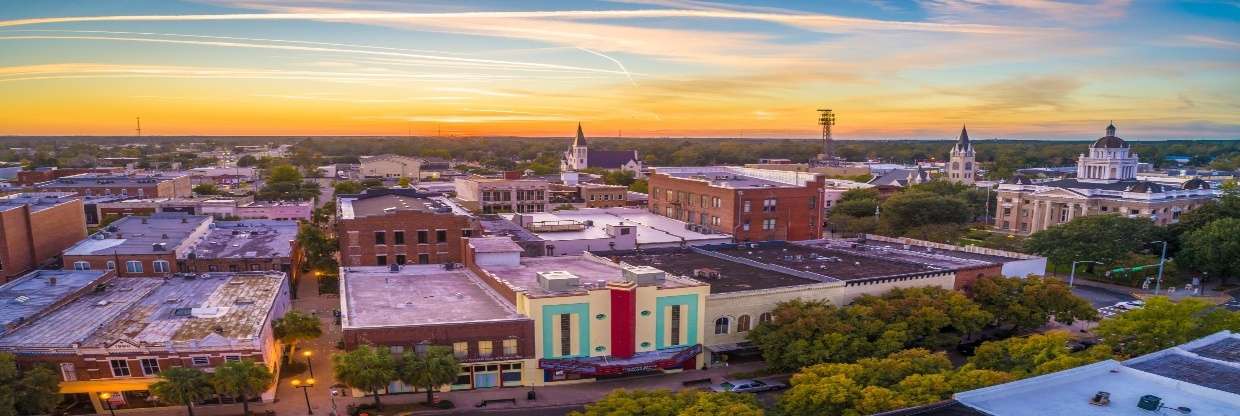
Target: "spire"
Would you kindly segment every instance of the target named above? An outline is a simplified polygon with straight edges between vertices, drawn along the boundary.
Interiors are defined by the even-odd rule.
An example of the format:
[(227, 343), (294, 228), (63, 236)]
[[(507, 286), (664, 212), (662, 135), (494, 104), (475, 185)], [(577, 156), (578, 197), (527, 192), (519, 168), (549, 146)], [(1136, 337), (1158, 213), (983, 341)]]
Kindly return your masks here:
[(962, 129), (958, 139), (958, 142), (956, 146), (958, 150), (962, 151), (966, 151), (970, 149), (971, 145), (970, 144), (966, 126), (962, 124)]
[(586, 147), (586, 141), (583, 132), (582, 127), (579, 121), (577, 128), (576, 136), (572, 145), (574, 147)]
[(1116, 131), (1116, 127), (1114, 125), (1112, 120), (1108, 126), (1106, 128), (1106, 137), (1110, 137), (1115, 136)]

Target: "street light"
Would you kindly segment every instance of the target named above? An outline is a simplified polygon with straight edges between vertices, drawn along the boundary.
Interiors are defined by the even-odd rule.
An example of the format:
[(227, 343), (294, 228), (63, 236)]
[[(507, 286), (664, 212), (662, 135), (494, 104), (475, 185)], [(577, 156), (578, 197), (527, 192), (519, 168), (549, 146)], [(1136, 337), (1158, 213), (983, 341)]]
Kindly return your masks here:
[(312, 365), (311, 361), (312, 351), (308, 350), (304, 350), (302, 354), (306, 361), (308, 368), (310, 377), (313, 378), (314, 374)]
[(99, 398), (106, 404), (111, 416), (116, 416), (114, 409), (111, 404), (110, 399), (112, 396), (112, 394), (107, 392), (99, 393)]
[(1075, 271), (1075, 268), (1078, 263), (1092, 263), (1100, 265), (1104, 263), (1096, 261), (1074, 261), (1071, 265), (1071, 269), (1069, 283), (1069, 288), (1073, 287)]
[(303, 395), (304, 393), (307, 409), (307, 414), (312, 415), (313, 413), (309, 399), (308, 393), (308, 389), (314, 386), (315, 380), (312, 378), (307, 378), (304, 382), (299, 379), (294, 379), (289, 382), (295, 388), (299, 388), (303, 389)]
[(1156, 296), (1159, 292), (1161, 287), (1161, 282), (1163, 278), (1163, 274), (1167, 248), (1167, 241), (1161, 240), (1157, 241), (1150, 242), (1151, 244), (1156, 243), (1162, 243), (1162, 248), (1160, 258), (1158, 265), (1159, 266), (1157, 279), (1156, 282), (1156, 288), (1154, 292)]

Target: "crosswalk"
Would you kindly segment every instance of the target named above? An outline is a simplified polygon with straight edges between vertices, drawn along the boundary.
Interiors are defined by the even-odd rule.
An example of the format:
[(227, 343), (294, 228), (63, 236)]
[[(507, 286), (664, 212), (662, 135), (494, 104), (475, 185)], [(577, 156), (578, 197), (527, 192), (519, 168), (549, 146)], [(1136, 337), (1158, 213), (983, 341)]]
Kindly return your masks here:
[(1110, 318), (1128, 311), (1122, 308), (1119, 308), (1113, 305), (1102, 307), (1097, 309), (1099, 314), (1103, 318)]
[(1222, 305), (1229, 310), (1234, 311), (1240, 311), (1240, 298), (1234, 297)]

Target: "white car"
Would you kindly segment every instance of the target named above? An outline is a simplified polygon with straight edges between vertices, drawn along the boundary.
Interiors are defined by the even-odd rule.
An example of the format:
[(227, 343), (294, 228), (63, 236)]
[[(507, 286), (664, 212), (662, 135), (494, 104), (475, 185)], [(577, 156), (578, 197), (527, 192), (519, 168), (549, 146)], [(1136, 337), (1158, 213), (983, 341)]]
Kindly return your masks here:
[(1114, 305), (1117, 309), (1128, 310), (1140, 309), (1144, 307), (1144, 302), (1140, 300), (1136, 300), (1134, 301), (1124, 302), (1120, 302)]
[(755, 393), (759, 392), (782, 389), (788, 386), (777, 382), (765, 382), (757, 380), (741, 379), (728, 381), (722, 383), (711, 387), (711, 390), (715, 392)]

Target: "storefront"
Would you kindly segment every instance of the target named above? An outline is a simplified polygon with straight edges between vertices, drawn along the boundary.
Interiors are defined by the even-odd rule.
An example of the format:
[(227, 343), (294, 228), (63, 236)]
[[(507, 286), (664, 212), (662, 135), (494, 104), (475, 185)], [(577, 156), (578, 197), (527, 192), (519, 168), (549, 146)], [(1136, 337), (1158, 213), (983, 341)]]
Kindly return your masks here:
[(517, 387), (525, 384), (522, 374), (524, 366), (522, 362), (504, 362), (469, 364), (463, 365), (457, 379), (452, 385), (452, 390), (460, 390), (494, 388), (501, 387)]
[(588, 378), (598, 378), (617, 377), (678, 369), (692, 370), (696, 363), (696, 357), (703, 351), (700, 343), (690, 346), (681, 346), (652, 351), (637, 353), (627, 358), (620, 358), (612, 356), (601, 356), (539, 360), (539, 368), (544, 370), (544, 381), (549, 382)]

